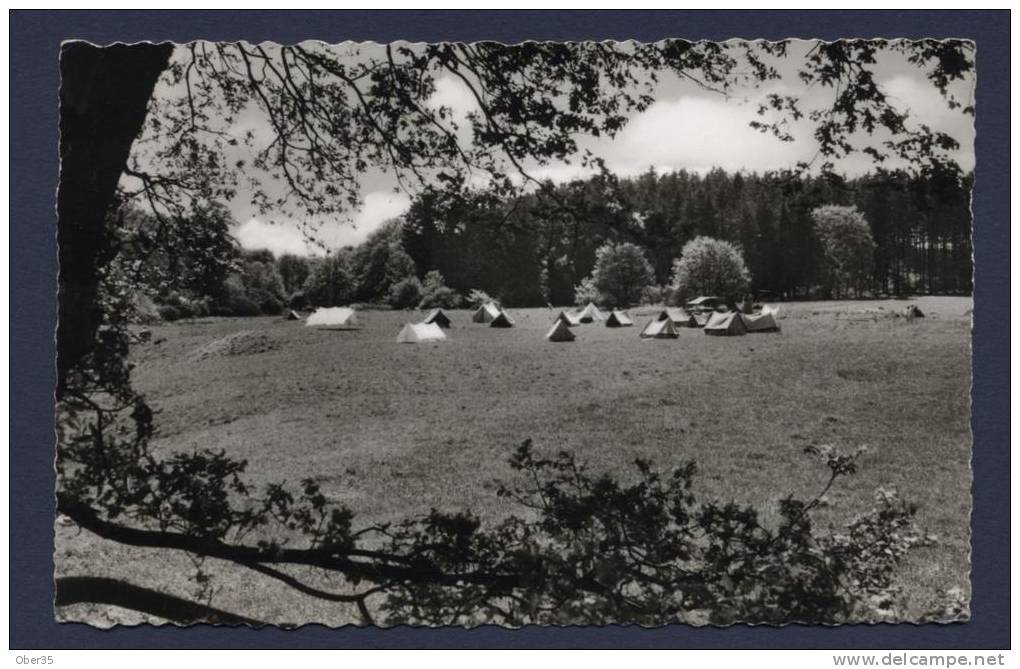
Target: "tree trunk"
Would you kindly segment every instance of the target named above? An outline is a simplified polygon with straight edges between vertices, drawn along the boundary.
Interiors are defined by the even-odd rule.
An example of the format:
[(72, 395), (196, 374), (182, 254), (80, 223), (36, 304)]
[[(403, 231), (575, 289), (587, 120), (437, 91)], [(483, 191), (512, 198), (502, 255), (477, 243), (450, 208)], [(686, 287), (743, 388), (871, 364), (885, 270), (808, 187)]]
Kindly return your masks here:
[(127, 161), (132, 143), (141, 130), (157, 78), (167, 67), (173, 44), (118, 45), (100, 48), (80, 41), (63, 44), (60, 61), (60, 147), (61, 169), (57, 198), (59, 266), (59, 322), (57, 336), (58, 398), (64, 394), (69, 370), (91, 351), (101, 319), (97, 298), (100, 268), (113, 256), (105, 231), (105, 219)]

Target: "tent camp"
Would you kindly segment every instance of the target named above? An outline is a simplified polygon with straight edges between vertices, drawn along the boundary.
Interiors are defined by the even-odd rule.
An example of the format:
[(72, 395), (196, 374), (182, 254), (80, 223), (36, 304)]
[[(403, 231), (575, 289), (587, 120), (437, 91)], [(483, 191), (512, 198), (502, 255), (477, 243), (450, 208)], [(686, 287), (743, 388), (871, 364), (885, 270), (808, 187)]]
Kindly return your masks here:
[(567, 324), (564, 320), (557, 318), (552, 327), (545, 336), (548, 341), (555, 342), (571, 342), (575, 340), (575, 334), (569, 328)]
[(605, 323), (607, 327), (620, 327), (633, 326), (633, 321), (627, 313), (619, 310), (613, 310), (606, 319)]
[(355, 310), (349, 307), (331, 307), (329, 308), (319, 308), (305, 320), (305, 325), (309, 327), (340, 329), (352, 328), (358, 325), (357, 316)]
[(397, 343), (417, 343), (433, 341), (442, 341), (447, 339), (446, 335), (438, 325), (434, 323), (419, 323), (415, 324), (407, 323), (401, 330), (397, 338)]
[(580, 325), (581, 323), (579, 316), (562, 310), (556, 317), (556, 321), (563, 320), (568, 327), (572, 327)]
[(677, 338), (679, 335), (674, 323), (669, 319), (661, 320), (651, 319), (639, 335), (643, 338)]
[(742, 316), (739, 312), (716, 312), (711, 315), (706, 324), (704, 330), (706, 335), (728, 336), (745, 335), (747, 331)]
[(448, 328), (451, 326), (451, 322), (449, 318), (441, 308), (435, 308), (427, 315), (423, 321), (423, 323), (428, 324), (434, 323), (442, 328)]
[(294, 310), (290, 310), (285, 317), (285, 320), (293, 321), (296, 320), (301, 320), (301, 316)]
[(772, 314), (764, 312), (756, 315), (741, 314), (741, 319), (747, 332), (750, 333), (764, 333), (779, 332), (780, 329)]
[(588, 304), (578, 315), (579, 320), (583, 323), (590, 323), (596, 320), (604, 320), (604, 316), (600, 311), (593, 303), (589, 302)]
[(509, 328), (513, 327), (515, 323), (508, 315), (505, 311), (500, 310), (496, 317), (491, 320), (490, 327)]
[(491, 323), (501, 312), (500, 308), (493, 302), (489, 302), (479, 307), (474, 313), (471, 320), (476, 323)]
[(680, 327), (700, 327), (694, 315), (690, 314), (681, 308), (671, 308), (667, 307), (661, 311), (656, 320), (664, 320), (668, 319), (673, 321), (675, 326)]

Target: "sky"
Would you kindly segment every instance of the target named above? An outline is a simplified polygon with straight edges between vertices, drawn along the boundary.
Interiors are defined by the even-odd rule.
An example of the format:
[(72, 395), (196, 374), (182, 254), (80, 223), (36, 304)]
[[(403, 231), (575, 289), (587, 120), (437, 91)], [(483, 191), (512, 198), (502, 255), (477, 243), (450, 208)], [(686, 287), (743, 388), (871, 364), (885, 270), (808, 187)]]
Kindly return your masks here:
[[(608, 168), (621, 177), (636, 176), (651, 168), (661, 173), (681, 169), (704, 172), (716, 167), (731, 171), (765, 171), (791, 168), (801, 161), (810, 161), (817, 151), (807, 119), (788, 128), (797, 141), (785, 143), (752, 129), (748, 122), (757, 119), (757, 102), (770, 92), (797, 94), (806, 108), (831, 98), (831, 89), (806, 89), (795, 75), (801, 60), (798, 55), (811, 45), (800, 41), (791, 48), (791, 55), (781, 64), (782, 79), (759, 89), (735, 89), (729, 98), (672, 77), (665, 77), (656, 90), (656, 101), (646, 110), (631, 117), (624, 130), (613, 139), (584, 138), (578, 143), (604, 159)], [(346, 220), (314, 220), (320, 245), (311, 243), (298, 223), (278, 214), (264, 215), (253, 208), (243, 188), (229, 206), (239, 224), (234, 233), (244, 248), (267, 248), (276, 253), (321, 254), (323, 249), (358, 244), (385, 221), (401, 215), (410, 204), (410, 195), (399, 190), (394, 176), (372, 169), (361, 177), (362, 206)], [(964, 170), (974, 168), (973, 118), (948, 108), (938, 91), (898, 54), (881, 51), (875, 68), (878, 84), (902, 109), (909, 110), (913, 119), (949, 133), (962, 144), (955, 157)], [(448, 76), (439, 78), (430, 105), (447, 107), (457, 119), (464, 119), (476, 106), (472, 95), (460, 81)], [(560, 163), (543, 166), (526, 162), (525, 167), (533, 177), (561, 182), (587, 175), (577, 164)], [(874, 169), (870, 157), (855, 155), (837, 162), (836, 170), (852, 176)], [(267, 120), (252, 115), (241, 122), (241, 126), (267, 138), (272, 135)], [(960, 84), (953, 91), (959, 98), (972, 103), (972, 81)], [(464, 128), (460, 140), (470, 142), (470, 128)]]

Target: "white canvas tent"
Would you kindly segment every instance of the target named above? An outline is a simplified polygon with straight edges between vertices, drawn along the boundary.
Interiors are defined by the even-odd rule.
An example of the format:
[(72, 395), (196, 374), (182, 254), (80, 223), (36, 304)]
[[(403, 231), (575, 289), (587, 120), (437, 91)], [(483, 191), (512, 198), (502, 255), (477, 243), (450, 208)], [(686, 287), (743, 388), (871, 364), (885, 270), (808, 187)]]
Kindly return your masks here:
[(761, 313), (763, 315), (769, 314), (775, 318), (780, 318), (781, 310), (781, 306), (772, 306), (767, 304), (762, 306)]
[(723, 298), (712, 296), (700, 296), (687, 302), (686, 305), (688, 309), (693, 311), (700, 310), (704, 310), (706, 311), (713, 310), (724, 304)]
[(476, 323), (491, 323), (501, 312), (500, 308), (493, 302), (489, 302), (479, 307), (474, 313), (471, 320)]
[(555, 342), (571, 342), (575, 340), (575, 334), (569, 328), (567, 324), (564, 320), (557, 318), (552, 327), (545, 336), (548, 341)]
[(426, 316), (423, 322), (427, 324), (434, 323), (443, 328), (449, 328), (451, 325), (451, 321), (444, 311), (440, 308), (435, 308)]
[(587, 306), (578, 314), (579, 320), (583, 323), (590, 323), (596, 320), (604, 320), (604, 316), (600, 311), (593, 303), (589, 302)]
[(743, 315), (738, 312), (715, 312), (710, 317), (704, 328), (706, 335), (727, 336), (734, 336), (745, 335), (747, 331), (743, 319)]
[(658, 320), (664, 320), (668, 319), (673, 321), (675, 326), (680, 327), (699, 327), (697, 320), (693, 315), (681, 308), (667, 307), (661, 311), (658, 316)]
[(319, 308), (305, 319), (305, 325), (309, 327), (330, 328), (352, 328), (358, 325), (357, 316), (355, 310), (349, 307), (332, 307), (330, 308)]
[(643, 329), (639, 336), (643, 338), (677, 338), (679, 335), (674, 323), (669, 319), (661, 320), (651, 319)]
[(433, 341), (442, 341), (447, 339), (446, 335), (438, 325), (434, 323), (419, 323), (415, 324), (407, 323), (401, 330), (397, 338), (397, 343), (417, 343)]
[(633, 326), (634, 322), (626, 312), (618, 310), (613, 310), (606, 319), (605, 323), (607, 327), (622, 327)]

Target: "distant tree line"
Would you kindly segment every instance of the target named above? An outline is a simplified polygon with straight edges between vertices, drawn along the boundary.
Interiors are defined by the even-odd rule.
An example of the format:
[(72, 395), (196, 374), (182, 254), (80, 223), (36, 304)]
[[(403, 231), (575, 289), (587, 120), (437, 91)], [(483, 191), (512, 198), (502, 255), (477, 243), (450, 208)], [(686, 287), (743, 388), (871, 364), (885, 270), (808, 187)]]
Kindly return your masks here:
[[(417, 198), (404, 218), (403, 245), (419, 268), (438, 269), (456, 291), (479, 287), (513, 305), (573, 304), (577, 287), (590, 277), (601, 247), (629, 243), (640, 247), (651, 266), (654, 284), (665, 287), (675, 282), (675, 261), (681, 258), (686, 244), (701, 236), (730, 242), (740, 250), (749, 272), (748, 289), (755, 294), (790, 299), (929, 293), (970, 294), (972, 287), (970, 194), (974, 177), (930, 172), (921, 176), (883, 170), (858, 178), (795, 176), (788, 173), (733, 174), (717, 169), (702, 175), (684, 170), (661, 175), (651, 171), (633, 179), (618, 179), (606, 174), (564, 184), (544, 184), (539, 191), (508, 202), (485, 192), (456, 195), (429, 191)], [(863, 274), (856, 272), (853, 286), (843, 285), (826, 252), (827, 235), (812, 212), (828, 205), (855, 207), (868, 227), (873, 244)]]
[(439, 306), (453, 308), (470, 302), (465, 296), (487, 293), (507, 306), (566, 305), (590, 300), (612, 306), (683, 299), (694, 294), (723, 291), (729, 298), (749, 293), (761, 299), (835, 298), (926, 293), (969, 294), (972, 288), (970, 191), (974, 177), (882, 171), (856, 178), (730, 173), (717, 169), (702, 175), (684, 170), (620, 180), (607, 173), (563, 184), (544, 183), (535, 192), (509, 199), (487, 191), (438, 189), (421, 192), (402, 217), (388, 221), (357, 246), (333, 250), (326, 257), (276, 256), (266, 250), (242, 250), (228, 233), (233, 223), (226, 208), (216, 203), (194, 209), (191, 220), (163, 225), (135, 208), (120, 212), (121, 249), (117, 265), (148, 289), (164, 319), (192, 316), (278, 314), (285, 309), (360, 303), (406, 308)]

